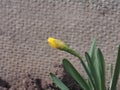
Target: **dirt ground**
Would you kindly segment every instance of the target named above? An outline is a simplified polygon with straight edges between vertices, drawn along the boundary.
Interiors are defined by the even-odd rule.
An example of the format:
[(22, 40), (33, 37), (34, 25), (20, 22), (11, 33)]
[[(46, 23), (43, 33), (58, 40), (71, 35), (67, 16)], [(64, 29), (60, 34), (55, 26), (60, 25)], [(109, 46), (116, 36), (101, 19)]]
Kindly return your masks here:
[[(60, 90), (60, 89), (56, 87), (56, 86), (52, 81), (52, 79), (51, 81), (49, 77), (47, 80), (41, 79), (36, 79), (31, 77), (31, 75), (30, 75), (26, 73), (26, 74), (23, 75), (21, 79), (20, 77), (19, 81), (18, 79), (15, 85), (11, 85), (11, 83), (8, 83), (8, 82), (1, 79), (0, 82), (0, 90)], [(66, 72), (61, 64), (56, 63), (55, 66), (54, 64), (51, 72), (53, 72), (57, 77), (61, 79), (61, 81), (67, 85), (70, 90), (82, 90), (78, 84), (71, 78), (72, 77), (68, 75), (67, 72)]]

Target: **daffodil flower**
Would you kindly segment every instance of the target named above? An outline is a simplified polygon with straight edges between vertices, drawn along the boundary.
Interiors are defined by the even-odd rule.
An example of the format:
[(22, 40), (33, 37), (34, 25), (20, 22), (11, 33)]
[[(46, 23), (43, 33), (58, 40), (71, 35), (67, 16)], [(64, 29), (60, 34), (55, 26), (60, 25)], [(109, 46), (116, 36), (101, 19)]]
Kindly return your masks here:
[(78, 57), (78, 58), (82, 60), (82, 57), (78, 54), (80, 53), (78, 53), (68, 46), (67, 44), (60, 40), (56, 39), (52, 37), (49, 37), (48, 40), (49, 45), (54, 48), (62, 50), (67, 52), (73, 55)]
[(68, 48), (68, 45), (63, 42), (60, 40), (56, 39), (52, 37), (50, 37), (49, 39), (48, 37), (48, 42), (51, 47), (58, 49), (65, 50), (63, 49)]

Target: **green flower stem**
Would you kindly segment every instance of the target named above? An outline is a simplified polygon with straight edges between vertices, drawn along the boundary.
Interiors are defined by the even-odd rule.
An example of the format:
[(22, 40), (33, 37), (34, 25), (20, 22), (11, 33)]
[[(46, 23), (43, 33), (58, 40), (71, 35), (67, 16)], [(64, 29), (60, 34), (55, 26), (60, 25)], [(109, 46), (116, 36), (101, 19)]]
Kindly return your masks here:
[(72, 49), (68, 47), (64, 47), (66, 48), (63, 48), (63, 50), (77, 57), (82, 61), (83, 61), (81, 56), (78, 54), (80, 53), (78, 53)]
[[(94, 83), (92, 79), (92, 76), (91, 76), (89, 71), (86, 65), (82, 59), (82, 58), (79, 54), (78, 52), (77, 54), (77, 52), (70, 48), (64, 48), (64, 52), (65, 51), (75, 56), (76, 58), (77, 56), (80, 61), (87, 74), (90, 79), (92, 83)], [(89, 88), (90, 88), (90, 87), (89, 86)]]
[[(88, 71), (87, 67), (82, 59), (82, 57), (78, 54), (80, 53), (78, 53), (72, 49), (70, 48), (64, 48), (64, 52), (65, 51), (75, 56), (76, 57), (78, 57), (81, 62), (81, 63), (84, 68), (86, 72), (88, 72)], [(87, 74), (88, 74), (89, 73), (87, 73)]]

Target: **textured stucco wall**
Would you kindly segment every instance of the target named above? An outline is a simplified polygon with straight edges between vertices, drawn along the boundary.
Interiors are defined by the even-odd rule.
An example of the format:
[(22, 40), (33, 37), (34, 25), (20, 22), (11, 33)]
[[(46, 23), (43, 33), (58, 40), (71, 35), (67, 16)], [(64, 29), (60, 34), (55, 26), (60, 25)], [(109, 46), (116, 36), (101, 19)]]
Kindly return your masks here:
[(71, 45), (72, 47), (83, 55), (85, 51), (89, 49), (91, 42), (95, 34), (97, 37), (97, 44), (102, 50), (105, 56), (107, 67), (110, 63), (114, 63), (116, 59), (117, 48), (120, 43), (120, 4), (117, 0), (112, 1), (108, 0), (108, 2), (105, 0), (101, 1), (97, 0), (93, 0), (91, 3), (86, 0), (31, 0), (0, 0), (0, 77), (10, 82), (14, 82), (14, 80), (20, 77), (23, 73), (27, 72), (31, 74), (32, 76), (42, 78), (42, 77), (46, 78), (53, 63), (60, 62), (62, 58), (67, 57), (76, 65), (80, 65), (74, 61), (74, 57), (64, 52), (57, 50), (51, 48), (47, 43), (47, 38), (50, 36), (60, 39)]

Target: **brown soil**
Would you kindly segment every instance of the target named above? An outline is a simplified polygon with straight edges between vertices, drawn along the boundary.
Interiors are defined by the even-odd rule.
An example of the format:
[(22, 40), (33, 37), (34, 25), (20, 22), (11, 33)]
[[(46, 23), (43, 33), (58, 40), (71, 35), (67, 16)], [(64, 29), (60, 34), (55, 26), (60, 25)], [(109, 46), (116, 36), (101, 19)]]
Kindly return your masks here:
[[(0, 80), (0, 90), (61, 90), (51, 81), (52, 80), (48, 78), (47, 80), (42, 79), (38, 79), (32, 78), (32, 76), (28, 74), (24, 74), (26, 75), (23, 75), (21, 79), (17, 82), (16, 81), (16, 85), (10, 85), (10, 83), (8, 83), (5, 81), (1, 79)], [(61, 64), (58, 64), (56, 63), (51, 70), (51, 72), (53, 72), (58, 77), (67, 85), (70, 90), (82, 90), (78, 84), (71, 78), (72, 77), (68, 75), (67, 72), (66, 72)]]

